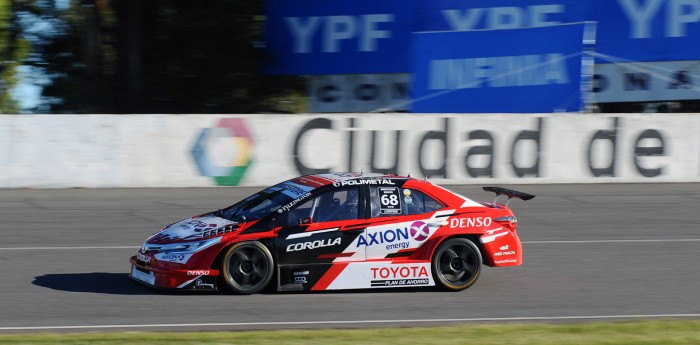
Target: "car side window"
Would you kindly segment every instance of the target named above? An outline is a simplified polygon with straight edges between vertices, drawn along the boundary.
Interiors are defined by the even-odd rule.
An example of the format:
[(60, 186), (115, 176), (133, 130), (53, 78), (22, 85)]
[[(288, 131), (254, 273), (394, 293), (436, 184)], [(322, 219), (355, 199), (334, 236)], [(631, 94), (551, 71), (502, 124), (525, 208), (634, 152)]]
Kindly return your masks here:
[(315, 199), (311, 199), (293, 208), (289, 211), (287, 215), (286, 220), (282, 225), (286, 226), (290, 226), (299, 224), (299, 222), (311, 217), (311, 213), (314, 203), (318, 201)]
[(428, 213), (445, 207), (441, 203), (419, 190), (409, 188), (387, 187), (371, 187), (370, 191), (371, 205), (371, 218), (379, 217), (403, 215), (411, 215)]
[(355, 187), (339, 189), (340, 188), (327, 191), (301, 204), (289, 212), (287, 224), (292, 225), (301, 220), (311, 218), (313, 222), (322, 222), (358, 219), (359, 213), (359, 188)]
[(420, 214), (432, 212), (440, 209), (444, 207), (443, 205), (431, 197), (427, 195), (421, 191), (413, 189), (404, 189), (403, 192), (404, 198), (403, 198), (406, 205), (406, 214), (412, 215), (413, 214)]

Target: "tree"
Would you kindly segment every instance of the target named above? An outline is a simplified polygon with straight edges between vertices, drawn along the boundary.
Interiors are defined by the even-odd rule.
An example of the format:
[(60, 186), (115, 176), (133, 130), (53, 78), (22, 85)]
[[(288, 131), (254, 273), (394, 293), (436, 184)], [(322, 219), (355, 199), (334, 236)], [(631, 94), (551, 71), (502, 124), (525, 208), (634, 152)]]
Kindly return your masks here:
[(28, 55), (29, 47), (28, 41), (19, 37), (19, 32), (15, 24), (16, 20), (12, 0), (0, 0), (0, 103), (0, 113), (7, 114), (17, 113), (17, 103), (11, 96), (10, 90), (18, 83), (17, 72), (17, 68), (22, 60)]
[(275, 96), (303, 92), (303, 84), (298, 77), (263, 76), (261, 71), (265, 58), (257, 43), (262, 41), (263, 2), (259, 0), (213, 0), (205, 2), (186, 0), (73, 0), (67, 8), (57, 10), (55, 4), (45, 1), (38, 7), (44, 16), (53, 16), (58, 20), (57, 29), (47, 44), (37, 45), (36, 53), (39, 57), (34, 63), (42, 68), (53, 82), (44, 88), (44, 96), (58, 101), (49, 107), (52, 113), (250, 113), (274, 110)]

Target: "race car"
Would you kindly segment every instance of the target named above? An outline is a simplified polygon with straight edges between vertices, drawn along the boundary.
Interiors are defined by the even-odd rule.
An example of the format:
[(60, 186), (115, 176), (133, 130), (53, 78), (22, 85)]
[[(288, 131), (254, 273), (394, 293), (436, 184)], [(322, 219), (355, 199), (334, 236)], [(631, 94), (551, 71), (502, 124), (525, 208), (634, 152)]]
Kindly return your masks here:
[(147, 239), (136, 255), (130, 258), (132, 279), (155, 288), (183, 290), (226, 290), (239, 294), (252, 294), (269, 287), (278, 291), (310, 291), (435, 286), (452, 291), (464, 290), (476, 282), (483, 264), (494, 267), (522, 265), (522, 245), (516, 232), (517, 220), (507, 203), (498, 203), (500, 196), (525, 200), (533, 199), (534, 195), (498, 187), (483, 187), (487, 191), (497, 194), (493, 202), (480, 203), (425, 180), (395, 175), (352, 173), (328, 173), (297, 177), (262, 190), (229, 207), (189, 218), (167, 226)]

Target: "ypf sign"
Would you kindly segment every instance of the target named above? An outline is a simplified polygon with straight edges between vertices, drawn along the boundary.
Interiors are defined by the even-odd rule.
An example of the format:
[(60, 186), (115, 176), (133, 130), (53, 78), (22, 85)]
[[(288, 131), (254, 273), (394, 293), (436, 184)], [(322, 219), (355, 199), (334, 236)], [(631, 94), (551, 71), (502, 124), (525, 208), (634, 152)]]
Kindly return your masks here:
[(272, 60), (266, 72), (272, 74), (291, 74), (310, 75), (333, 74), (394, 73), (405, 73), (409, 71), (409, 57), (406, 53), (410, 46), (413, 2), (400, 0), (364, 1), (336, 0), (332, 1), (322, 0), (271, 0), (267, 2), (266, 23), (266, 44)]

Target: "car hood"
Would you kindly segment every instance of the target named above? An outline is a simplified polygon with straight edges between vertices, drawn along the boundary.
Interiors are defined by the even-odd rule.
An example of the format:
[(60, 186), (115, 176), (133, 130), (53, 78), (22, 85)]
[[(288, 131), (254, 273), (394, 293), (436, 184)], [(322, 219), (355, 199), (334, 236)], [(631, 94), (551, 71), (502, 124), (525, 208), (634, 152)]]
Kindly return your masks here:
[(161, 243), (187, 241), (202, 239), (202, 233), (229, 225), (238, 223), (224, 218), (214, 216), (210, 214), (205, 215), (193, 217), (179, 221), (164, 228), (164, 229), (152, 236), (146, 241), (149, 243)]

